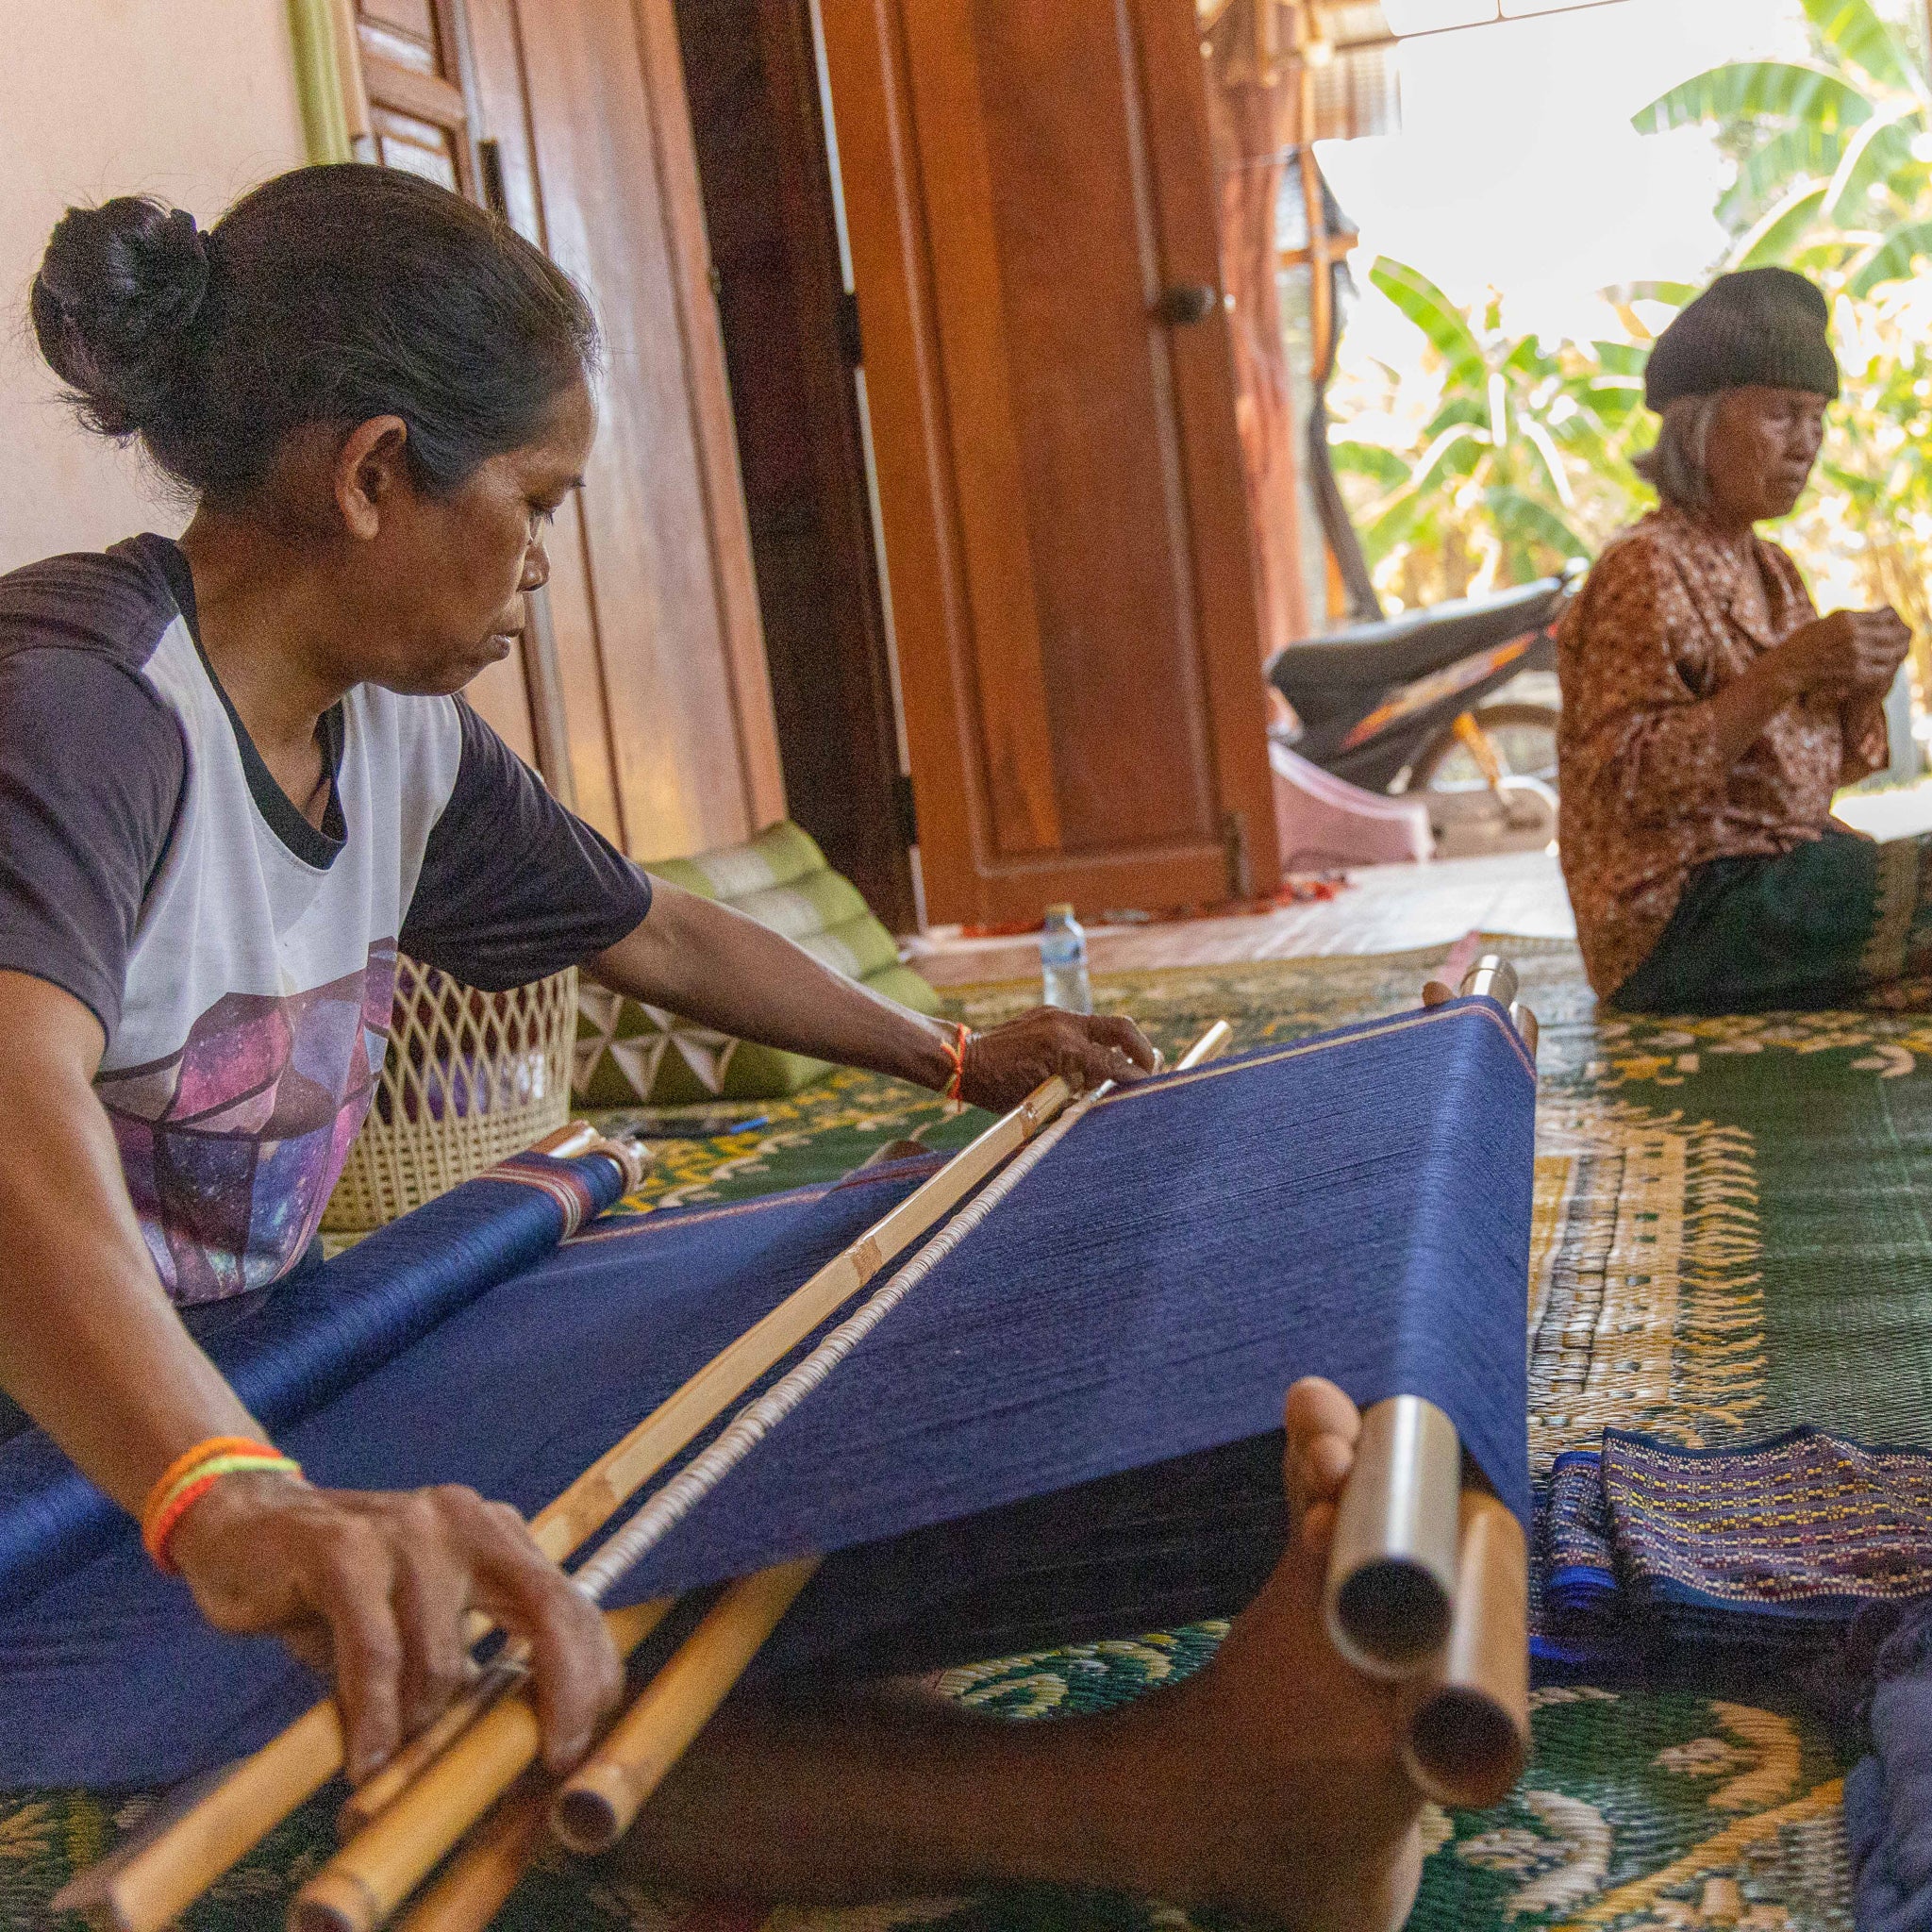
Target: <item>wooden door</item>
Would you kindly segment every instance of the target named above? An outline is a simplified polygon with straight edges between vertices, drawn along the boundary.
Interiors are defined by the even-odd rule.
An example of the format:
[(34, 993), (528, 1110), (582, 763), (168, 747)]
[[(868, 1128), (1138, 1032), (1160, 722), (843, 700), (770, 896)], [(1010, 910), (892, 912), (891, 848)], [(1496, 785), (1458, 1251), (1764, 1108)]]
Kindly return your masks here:
[(1191, 0), (822, 0), (837, 137), (854, 261), (928, 908), (935, 921), (1026, 918), (1058, 898), (1090, 911), (1220, 903), (1268, 888), (1276, 873), (1257, 604), (1220, 280), (1204, 89)]
[(551, 541), (552, 584), (534, 606), (523, 654), (471, 689), (478, 708), (585, 817), (640, 858), (674, 857), (743, 840), (784, 813), (785, 804), (695, 168), (669, 0), (358, 0), (358, 38), (377, 157), (489, 203), (580, 281), (597, 311), (604, 342), (599, 433), (579, 497), (559, 516)]

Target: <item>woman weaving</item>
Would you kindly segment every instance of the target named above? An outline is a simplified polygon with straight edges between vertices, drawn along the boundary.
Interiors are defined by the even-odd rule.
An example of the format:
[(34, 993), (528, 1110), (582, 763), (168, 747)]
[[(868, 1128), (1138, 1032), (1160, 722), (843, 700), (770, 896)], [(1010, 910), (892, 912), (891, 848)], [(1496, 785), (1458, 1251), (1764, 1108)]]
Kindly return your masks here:
[(1877, 847), (1829, 819), (1833, 791), (1880, 769), (1888, 756), (1882, 700), (1910, 643), (1907, 628), (1890, 608), (1818, 615), (1791, 558), (1754, 530), (1795, 507), (1820, 453), (1824, 409), (1840, 389), (1824, 297), (1802, 275), (1769, 267), (1722, 276), (1660, 335), (1646, 367), (1645, 399), (1663, 418), (1657, 445), (1637, 466), (1660, 493), (1660, 507), (1605, 550), (1559, 631), (1562, 864), (1592, 986), (1626, 1010), (1722, 1010), (1828, 1005), (1853, 988), (1897, 976), (1911, 964), (1919, 859), (1917, 841)]
[[(368, 1774), (464, 1680), (466, 1611), (484, 1610), (531, 1643), (547, 1758), (574, 1761), (619, 1689), (604, 1625), (507, 1509), (461, 1491), (352, 1494), (311, 1488), (276, 1453), (196, 1345), (181, 1315), (298, 1270), (383, 1059), (397, 947), (480, 988), (508, 987), (578, 962), (608, 986), (732, 1033), (1009, 1107), (1054, 1072), (1079, 1086), (1140, 1077), (1153, 1055), (1131, 1023), (1040, 1011), (972, 1039), (879, 1000), (757, 924), (647, 877), (557, 804), (454, 693), (514, 642), (525, 593), (546, 580), (542, 528), (577, 481), (593, 434), (594, 323), (569, 279), (491, 218), (407, 175), (352, 167), (297, 171), (251, 193), (206, 236), (187, 215), (128, 199), (64, 218), (31, 294), (39, 342), (95, 430), (132, 439), (197, 502), (187, 532), (31, 565), (0, 581), (0, 1387), (105, 1492), (142, 1517), (150, 1550), (222, 1629), (274, 1632), (334, 1674), (353, 1777)], [(816, 1717), (740, 1711), (711, 1727), (633, 1834), (634, 1854), (673, 1880), (762, 1894), (843, 1895), (1016, 1877), (1124, 1884), (1285, 1910), (1322, 1926), (1398, 1923), (1418, 1873), (1417, 1800), (1395, 1770), (1395, 1698), (1349, 1674), (1319, 1635), (1320, 1562), (1357, 1417), (1333, 1388), (1307, 1383), (1291, 1397), (1287, 1479), (1298, 1524), (1287, 1555), (1208, 1672), (1122, 1719), (1013, 1732), (888, 1707)]]

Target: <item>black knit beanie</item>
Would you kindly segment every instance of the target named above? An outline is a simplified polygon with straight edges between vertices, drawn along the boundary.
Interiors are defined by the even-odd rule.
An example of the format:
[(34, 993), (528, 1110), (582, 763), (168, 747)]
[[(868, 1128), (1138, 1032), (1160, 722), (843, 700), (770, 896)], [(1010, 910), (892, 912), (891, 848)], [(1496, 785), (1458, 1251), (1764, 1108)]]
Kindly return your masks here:
[(1674, 400), (1749, 386), (1800, 390), (1835, 399), (1840, 391), (1839, 369), (1827, 337), (1828, 308), (1824, 293), (1805, 276), (1783, 268), (1765, 267), (1724, 275), (1679, 313), (1657, 340), (1645, 367), (1645, 401), (1657, 413)]

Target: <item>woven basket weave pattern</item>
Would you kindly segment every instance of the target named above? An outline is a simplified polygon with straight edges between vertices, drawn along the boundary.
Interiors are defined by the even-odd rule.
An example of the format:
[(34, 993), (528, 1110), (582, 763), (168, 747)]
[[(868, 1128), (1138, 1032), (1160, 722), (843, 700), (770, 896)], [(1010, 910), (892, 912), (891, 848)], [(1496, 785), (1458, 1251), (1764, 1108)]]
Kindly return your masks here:
[(370, 1112), (355, 1142), (321, 1223), (325, 1233), (358, 1233), (382, 1225), (530, 1144), (569, 1119), (571, 1051), (576, 1022), (577, 974), (575, 968), (507, 992), (479, 992), (406, 957), (400, 958), (388, 1053)]

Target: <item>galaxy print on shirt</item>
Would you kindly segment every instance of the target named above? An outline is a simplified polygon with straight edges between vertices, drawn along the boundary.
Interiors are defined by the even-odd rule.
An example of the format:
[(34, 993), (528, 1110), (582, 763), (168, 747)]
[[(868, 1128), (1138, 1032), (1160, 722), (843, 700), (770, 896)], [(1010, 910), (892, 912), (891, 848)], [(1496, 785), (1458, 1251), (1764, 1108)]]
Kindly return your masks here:
[(229, 993), (197, 1019), (182, 1052), (162, 1060), (100, 1076), (95, 1087), (112, 1123), (131, 1198), (162, 1283), (176, 1304), (191, 1305), (269, 1285), (289, 1269), (309, 1242), (373, 1097), (388, 1041), (396, 974), (396, 945), (391, 938), (372, 944), (365, 970), (287, 997)]

